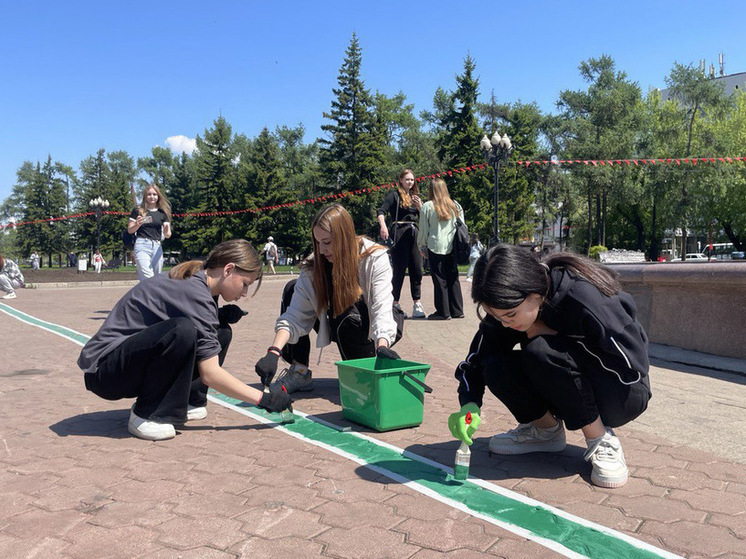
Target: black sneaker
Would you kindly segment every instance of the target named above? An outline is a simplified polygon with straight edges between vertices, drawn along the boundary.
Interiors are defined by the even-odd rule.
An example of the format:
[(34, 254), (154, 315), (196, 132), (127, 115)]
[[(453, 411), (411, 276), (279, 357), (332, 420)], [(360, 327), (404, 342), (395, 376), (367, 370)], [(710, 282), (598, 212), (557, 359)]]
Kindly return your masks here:
[(452, 318), (449, 316), (444, 316), (438, 313), (433, 313), (429, 315), (428, 315), (427, 319), (430, 320), (449, 320)]

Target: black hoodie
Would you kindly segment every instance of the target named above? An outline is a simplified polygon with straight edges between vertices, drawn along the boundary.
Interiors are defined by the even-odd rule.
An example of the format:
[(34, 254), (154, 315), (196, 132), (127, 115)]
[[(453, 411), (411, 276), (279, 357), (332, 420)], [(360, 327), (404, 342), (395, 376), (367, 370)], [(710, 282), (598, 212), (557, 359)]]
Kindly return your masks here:
[[(623, 291), (613, 296), (606, 296), (588, 281), (564, 269), (554, 269), (551, 273), (552, 285), (539, 315), (547, 327), (557, 331), (557, 335), (573, 340), (588, 353), (598, 358), (599, 368), (614, 373), (623, 384), (635, 384), (648, 374), (649, 364), (647, 335), (636, 318), (636, 309), (632, 297)], [(482, 363), (485, 357), (512, 350), (516, 344), (524, 344), (529, 340), (526, 334), (503, 326), (494, 318), (487, 316), (480, 324), (479, 329), (472, 341), (468, 356), (457, 367), (455, 375), (459, 382), (458, 394), (461, 406), (472, 401), (481, 407), (485, 386)]]

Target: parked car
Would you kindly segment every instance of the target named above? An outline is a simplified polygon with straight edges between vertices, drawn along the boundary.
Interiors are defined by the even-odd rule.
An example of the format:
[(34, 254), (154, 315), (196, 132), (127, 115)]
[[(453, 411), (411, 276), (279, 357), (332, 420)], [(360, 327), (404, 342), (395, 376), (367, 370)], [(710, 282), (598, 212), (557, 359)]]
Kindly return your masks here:
[(743, 251), (735, 251), (731, 253), (731, 259), (734, 260), (742, 260), (746, 259), (745, 256), (745, 252)]
[(686, 254), (685, 255), (685, 260), (688, 261), (707, 261), (709, 260), (706, 255), (705, 255), (701, 253), (688, 253)]

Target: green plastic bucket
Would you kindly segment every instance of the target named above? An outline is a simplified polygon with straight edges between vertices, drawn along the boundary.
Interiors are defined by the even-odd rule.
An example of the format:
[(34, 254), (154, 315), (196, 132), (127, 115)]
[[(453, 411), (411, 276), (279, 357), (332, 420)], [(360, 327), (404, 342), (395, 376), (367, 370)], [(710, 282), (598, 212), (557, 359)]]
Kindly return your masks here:
[(416, 426), (422, 423), (424, 410), (424, 387), (411, 378), (423, 381), (431, 365), (407, 361), (373, 357), (335, 362), (338, 369), (340, 396), (344, 418), (379, 431), (385, 431)]

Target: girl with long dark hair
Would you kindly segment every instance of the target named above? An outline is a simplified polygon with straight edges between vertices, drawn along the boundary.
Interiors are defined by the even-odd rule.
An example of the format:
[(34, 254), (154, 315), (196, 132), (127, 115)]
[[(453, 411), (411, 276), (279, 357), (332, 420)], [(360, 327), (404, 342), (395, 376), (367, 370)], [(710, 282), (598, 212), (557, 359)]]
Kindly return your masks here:
[[(648, 375), (649, 365), (646, 334), (636, 317), (636, 308), (631, 296), (623, 291), (615, 275), (608, 269), (589, 259), (568, 253), (557, 253), (538, 258), (524, 248), (498, 244), (478, 259), (472, 285), (472, 299), (485, 314), (467, 356), (457, 367), (458, 391), (461, 410), (449, 416), (449, 427), (453, 435), (468, 444), (479, 424), (485, 386), (502, 401), (519, 423), (517, 428), (491, 438), (488, 449), (495, 454), (519, 454), (535, 452), (560, 452), (566, 447), (565, 428), (582, 431), (588, 444), (584, 458), (592, 464), (591, 480), (595, 485), (612, 488), (624, 485), (629, 475), (621, 445), (612, 428), (627, 424), (646, 410), (651, 393)], [(467, 427), (464, 416), (470, 412), (473, 421)]]

